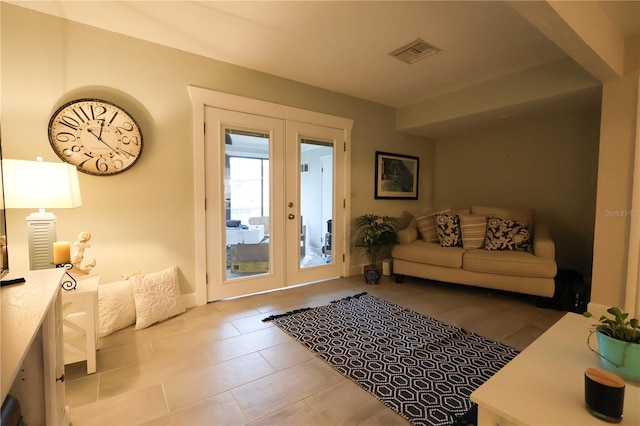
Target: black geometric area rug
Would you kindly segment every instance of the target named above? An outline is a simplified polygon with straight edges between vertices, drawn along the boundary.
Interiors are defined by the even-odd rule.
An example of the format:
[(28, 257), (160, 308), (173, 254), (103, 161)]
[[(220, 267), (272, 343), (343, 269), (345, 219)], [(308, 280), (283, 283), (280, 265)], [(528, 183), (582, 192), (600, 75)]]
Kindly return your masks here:
[(399, 306), (365, 293), (359, 293), (317, 308), (307, 308), (265, 318), (296, 339), (339, 372), (356, 383), (413, 424), (431, 426), (476, 423), (477, 406), (469, 400), (470, 394), (518, 354), (516, 349)]

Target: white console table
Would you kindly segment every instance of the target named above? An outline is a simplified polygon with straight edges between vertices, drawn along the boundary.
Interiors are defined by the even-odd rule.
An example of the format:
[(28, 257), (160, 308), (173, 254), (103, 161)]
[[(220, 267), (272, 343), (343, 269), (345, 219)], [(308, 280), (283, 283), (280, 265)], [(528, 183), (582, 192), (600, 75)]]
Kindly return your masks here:
[(98, 332), (98, 300), (97, 291), (101, 275), (93, 274), (85, 276), (73, 276), (76, 280), (76, 289), (62, 292), (63, 325), (64, 339), (64, 365), (87, 360), (87, 374), (96, 373), (96, 355)]
[(24, 277), (26, 282), (1, 288), (2, 305), (1, 326), (1, 402), (10, 393), (19, 400), (25, 423), (32, 425), (66, 425), (70, 423), (69, 410), (65, 405), (65, 392), (64, 377), (61, 305), (61, 279), (64, 271), (60, 269), (47, 269), (17, 273), (12, 273), (3, 279)]
[[(578, 314), (568, 313), (496, 374), (471, 394), (471, 400), (478, 404), (478, 425), (506, 426), (511, 425), (600, 425), (607, 424), (588, 413), (584, 403), (584, 371), (590, 367), (600, 368), (597, 354), (590, 351), (586, 343), (590, 328), (594, 321)], [(626, 382), (622, 425), (640, 425), (640, 386)], [(593, 348), (597, 346), (596, 339), (592, 338)]]

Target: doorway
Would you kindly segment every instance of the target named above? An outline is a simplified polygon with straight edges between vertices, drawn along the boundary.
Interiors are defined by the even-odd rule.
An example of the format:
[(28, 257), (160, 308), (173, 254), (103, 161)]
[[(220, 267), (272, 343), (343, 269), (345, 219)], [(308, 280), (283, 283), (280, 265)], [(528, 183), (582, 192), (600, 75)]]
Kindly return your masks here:
[[(204, 147), (205, 160), (207, 289), (208, 301), (245, 295), (338, 277), (344, 274), (344, 233), (335, 230), (344, 228), (346, 207), (344, 182), (345, 156), (344, 130), (206, 106), (204, 113), (206, 131)], [(327, 238), (331, 238), (332, 248), (330, 255), (324, 249)]]
[[(350, 254), (346, 236), (347, 228), (345, 224), (350, 216), (351, 203), (349, 198), (351, 183), (350, 169), (351, 141), (351, 130), (353, 126), (353, 120), (341, 117), (253, 99), (189, 85), (188, 90), (193, 109), (194, 200), (194, 223), (195, 239), (194, 256), (196, 279), (194, 292), (184, 296), (195, 305), (203, 305), (210, 301), (221, 299), (220, 295), (210, 290), (210, 283), (223, 280), (222, 271), (210, 269), (208, 263), (212, 251), (222, 257), (221, 245), (215, 243), (226, 230), (225, 216), (218, 214), (218, 220), (211, 221), (207, 216), (219, 198), (207, 200), (208, 194), (211, 190), (211, 186), (206, 177), (207, 172), (205, 146), (205, 135), (218, 132), (215, 130), (205, 131), (205, 111), (210, 107), (242, 112), (259, 116), (277, 118), (284, 122), (288, 120), (316, 125), (338, 130), (344, 145), (336, 144), (341, 157), (334, 160), (334, 168), (340, 168), (340, 180), (334, 180), (333, 184), (340, 192), (343, 200), (333, 200), (340, 208), (335, 213), (335, 219), (340, 218), (343, 236), (340, 242), (333, 242), (332, 249), (339, 247), (341, 254), (335, 265), (342, 265), (338, 275), (349, 276)], [(209, 235), (212, 228), (217, 229), (218, 235), (213, 238)], [(223, 194), (223, 184), (221, 180), (217, 190), (219, 195)], [(273, 198), (278, 198), (279, 194), (284, 194), (284, 190), (280, 190), (273, 194)], [(275, 146), (269, 149), (279, 149)], [(269, 250), (278, 249), (274, 247)]]

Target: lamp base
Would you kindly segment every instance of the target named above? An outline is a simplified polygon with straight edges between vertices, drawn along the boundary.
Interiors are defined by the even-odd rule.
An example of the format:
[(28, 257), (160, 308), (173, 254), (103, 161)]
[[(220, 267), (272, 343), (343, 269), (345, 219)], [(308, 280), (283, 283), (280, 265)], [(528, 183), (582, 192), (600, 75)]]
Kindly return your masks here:
[(27, 218), (29, 252), (30, 266), (30, 270), (43, 269), (48, 269), (53, 267), (53, 244), (56, 240), (56, 214), (42, 210), (31, 214)]

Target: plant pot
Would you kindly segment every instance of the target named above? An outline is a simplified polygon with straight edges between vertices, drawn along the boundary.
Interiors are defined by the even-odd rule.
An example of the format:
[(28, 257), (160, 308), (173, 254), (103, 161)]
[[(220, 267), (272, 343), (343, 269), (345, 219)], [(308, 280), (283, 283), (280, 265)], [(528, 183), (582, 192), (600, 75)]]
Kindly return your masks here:
[(599, 331), (597, 333), (598, 353), (600, 356), (600, 363), (603, 368), (620, 376), (626, 379), (634, 381), (640, 381), (640, 344), (622, 341), (611, 337)]
[(370, 284), (379, 284), (382, 276), (382, 269), (373, 265), (366, 265), (364, 268), (364, 275), (365, 283)]

